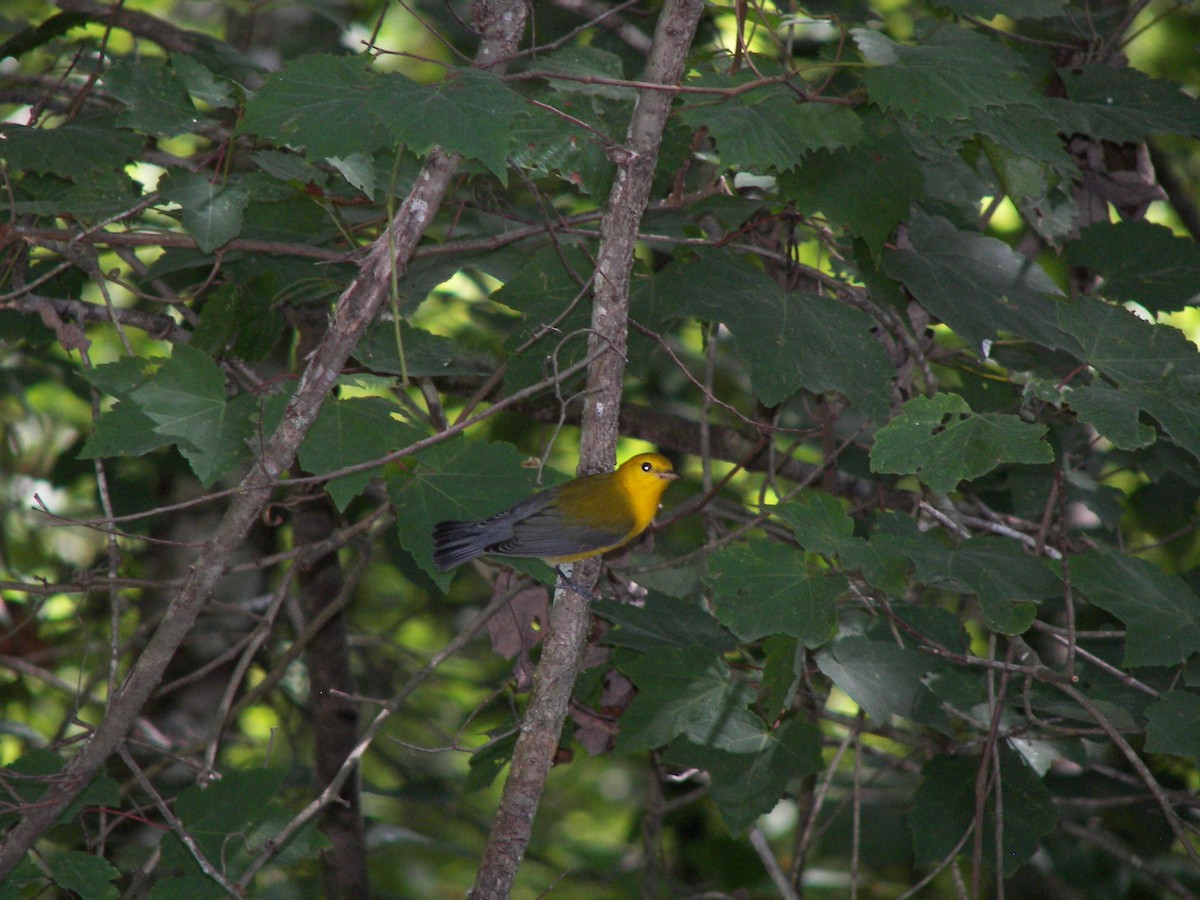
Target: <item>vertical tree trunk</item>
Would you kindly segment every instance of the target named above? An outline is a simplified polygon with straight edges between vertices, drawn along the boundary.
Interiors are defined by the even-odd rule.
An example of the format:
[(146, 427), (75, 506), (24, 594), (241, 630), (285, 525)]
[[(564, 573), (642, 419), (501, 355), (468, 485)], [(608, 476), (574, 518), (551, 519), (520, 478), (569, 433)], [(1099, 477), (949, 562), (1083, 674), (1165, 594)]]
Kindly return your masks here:
[[(359, 720), (356, 704), (337, 693), (356, 694), (349, 652), (345, 614), (340, 611), (331, 616), (308, 644), (305, 659), (309, 674), (310, 690), (308, 703), (314, 743), (314, 775), (318, 792), (328, 786), (358, 742)], [(358, 777), (350, 777), (343, 782), (338, 801), (325, 809), (318, 825), (333, 846), (322, 855), (324, 897), (338, 900), (369, 897), (365, 837)], [(339, 602), (346, 585), (337, 551), (333, 551), (302, 564), (297, 576), (300, 604), (306, 623), (314, 620), (331, 604)], [(335, 507), (327, 492), (300, 501), (292, 518), (293, 540), (298, 547), (331, 538), (340, 521)], [(307, 359), (327, 330), (328, 316), (325, 308), (308, 306), (299, 309), (293, 314), (299, 337), (296, 353), (298, 359)]]

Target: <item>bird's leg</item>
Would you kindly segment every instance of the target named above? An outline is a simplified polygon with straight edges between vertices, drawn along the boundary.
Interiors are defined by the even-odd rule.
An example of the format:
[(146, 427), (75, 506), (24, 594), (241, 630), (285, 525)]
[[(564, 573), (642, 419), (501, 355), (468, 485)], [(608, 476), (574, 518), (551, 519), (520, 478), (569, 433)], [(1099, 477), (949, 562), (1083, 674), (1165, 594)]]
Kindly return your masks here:
[(589, 601), (593, 598), (591, 592), (586, 590), (572, 580), (572, 573), (573, 565), (570, 563), (562, 563), (554, 566), (562, 585), (578, 594), (580, 596)]

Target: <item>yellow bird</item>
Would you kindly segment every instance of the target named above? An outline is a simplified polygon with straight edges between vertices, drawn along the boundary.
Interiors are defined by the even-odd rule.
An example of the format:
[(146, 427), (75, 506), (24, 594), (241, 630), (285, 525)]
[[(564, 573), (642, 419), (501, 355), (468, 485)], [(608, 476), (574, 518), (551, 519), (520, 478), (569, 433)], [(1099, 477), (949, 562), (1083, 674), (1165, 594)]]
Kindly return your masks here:
[(478, 522), (445, 521), (435, 525), (433, 565), (443, 572), (485, 554), (501, 556), (539, 558), (556, 565), (599, 555), (628, 543), (650, 526), (668, 483), (678, 477), (668, 459), (656, 453), (645, 453), (626, 460), (616, 471), (583, 476), (537, 493), (509, 509)]

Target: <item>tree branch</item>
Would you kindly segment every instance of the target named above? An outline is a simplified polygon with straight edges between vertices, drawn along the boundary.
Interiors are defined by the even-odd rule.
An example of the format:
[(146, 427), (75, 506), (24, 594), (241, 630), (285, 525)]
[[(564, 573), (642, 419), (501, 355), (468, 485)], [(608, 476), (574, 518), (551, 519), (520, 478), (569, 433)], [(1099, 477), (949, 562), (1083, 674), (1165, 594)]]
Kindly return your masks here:
[[(597, 259), (589, 353), (599, 354), (589, 367), (582, 427), (580, 473), (609, 470), (615, 459), (628, 330), (628, 291), (639, 226), (648, 201), (656, 161), (673, 94), (664, 90), (644, 89), (639, 94), (624, 148), (611, 152), (619, 168), (601, 225), (602, 240)], [(589, 600), (578, 587), (567, 589), (560, 581), (528, 708), (516, 745), (510, 772), (470, 896), (477, 900), (508, 897), (529, 840), (536, 811), (558, 743), (590, 624)], [(701, 0), (670, 0), (662, 9), (643, 81), (658, 85), (677, 85), (703, 6)], [(602, 564), (598, 558), (577, 563), (572, 574), (576, 584), (589, 591), (594, 585)]]

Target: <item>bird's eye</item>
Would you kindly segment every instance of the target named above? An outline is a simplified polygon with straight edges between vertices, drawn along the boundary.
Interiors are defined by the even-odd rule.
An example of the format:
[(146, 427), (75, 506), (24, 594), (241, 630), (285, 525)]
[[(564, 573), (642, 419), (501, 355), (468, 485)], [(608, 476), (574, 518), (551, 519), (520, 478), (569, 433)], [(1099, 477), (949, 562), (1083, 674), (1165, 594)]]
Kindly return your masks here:
[(647, 473), (651, 472), (653, 468), (651, 463), (647, 462), (642, 462), (641, 467), (642, 471)]

